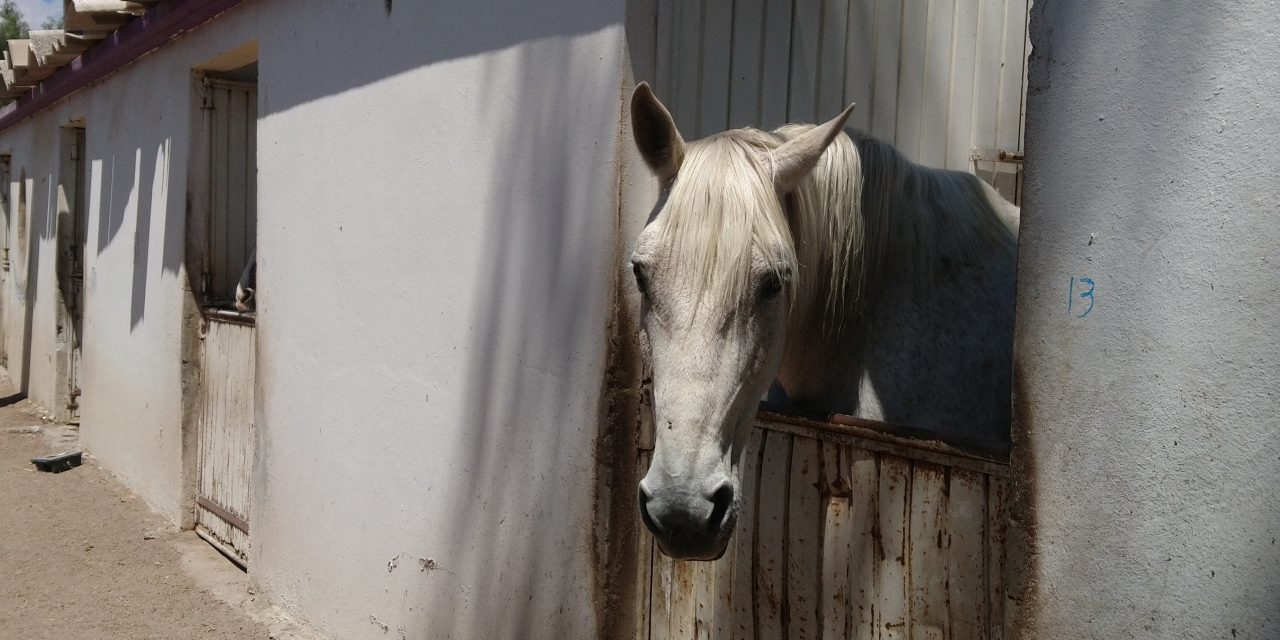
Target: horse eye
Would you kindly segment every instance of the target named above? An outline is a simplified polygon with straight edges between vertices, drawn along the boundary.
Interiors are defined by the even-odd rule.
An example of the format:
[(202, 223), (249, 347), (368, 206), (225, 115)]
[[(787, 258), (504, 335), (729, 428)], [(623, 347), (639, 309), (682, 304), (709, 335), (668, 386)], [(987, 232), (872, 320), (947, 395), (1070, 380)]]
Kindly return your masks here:
[(644, 296), (648, 296), (648, 277), (642, 265), (638, 263), (633, 263), (633, 272), (638, 290)]
[(783, 283), (781, 278), (777, 273), (769, 272), (762, 280), (759, 286), (759, 296), (762, 301), (771, 301), (777, 298), (783, 289)]

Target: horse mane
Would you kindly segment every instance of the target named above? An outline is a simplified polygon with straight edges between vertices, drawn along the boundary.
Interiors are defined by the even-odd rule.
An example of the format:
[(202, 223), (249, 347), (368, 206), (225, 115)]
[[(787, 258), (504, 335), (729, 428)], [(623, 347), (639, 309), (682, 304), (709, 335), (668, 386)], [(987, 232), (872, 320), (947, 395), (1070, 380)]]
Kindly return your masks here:
[(888, 282), (917, 290), (934, 282), (944, 260), (972, 260), (987, 251), (1017, 251), (1012, 223), (993, 208), (984, 185), (972, 174), (923, 167), (912, 162), (887, 143), (856, 131), (837, 135), (809, 176), (780, 204), (771, 178), (770, 153), (784, 142), (814, 127), (810, 124), (788, 124), (770, 133), (751, 128), (729, 130), (689, 143), (679, 172), (668, 192), (664, 209), (666, 246), (695, 270), (694, 287), (722, 309), (739, 303), (751, 274), (754, 251), (762, 252), (774, 270), (789, 269), (793, 275), (792, 304), (797, 311), (792, 323), (838, 337), (850, 322), (857, 319)]
[[(854, 129), (837, 136), (811, 174), (793, 193), (790, 217), (800, 263), (810, 267), (809, 295), (823, 294), (825, 299), (811, 298), (816, 315), (796, 319), (837, 338), (871, 306), (889, 284), (915, 293), (934, 284), (941, 270), (952, 263), (986, 260), (992, 251), (1016, 252), (1016, 222), (995, 209), (988, 197), (998, 195), (970, 173), (930, 168), (913, 163), (889, 144)], [(774, 131), (782, 143), (814, 127), (809, 124), (788, 124)]]
[(799, 266), (787, 219), (777, 197), (767, 162), (769, 150), (777, 146), (776, 138), (767, 133), (752, 129), (740, 129), (720, 133), (689, 143), (679, 171), (666, 196), (662, 227), (671, 256), (685, 261), (682, 265), (693, 270), (694, 288), (703, 297), (702, 304), (728, 310), (740, 303), (752, 274), (754, 250), (760, 250), (776, 273), (785, 269), (798, 275)]

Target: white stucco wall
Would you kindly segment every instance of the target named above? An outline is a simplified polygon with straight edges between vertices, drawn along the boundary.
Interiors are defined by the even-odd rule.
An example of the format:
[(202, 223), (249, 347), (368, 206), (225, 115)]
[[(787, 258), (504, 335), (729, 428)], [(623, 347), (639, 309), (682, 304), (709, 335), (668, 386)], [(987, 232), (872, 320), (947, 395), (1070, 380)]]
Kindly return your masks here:
[[(1280, 271), (1280, 18), (1273, 3), (1257, 0), (1178, 3), (1141, 1), (1037, 2), (1033, 13), (1025, 204), (1021, 230), (1017, 354), (1020, 381), (1016, 418), (1030, 438), (1033, 544), (1030, 598), (1022, 604), (1032, 624), (1022, 634), (1029, 638), (1280, 638), (1280, 425)], [(1093, 280), (1094, 300), (1090, 308), (1081, 278)]]
[[(618, 132), (623, 92), (624, 2), (395, 3), (389, 14), (383, 2), (316, 5), (302, 0), (262, 0), (239, 8), (0, 135), (0, 146), (36, 180), (57, 178), (57, 150), (47, 136), (70, 117), (86, 117), (91, 177), (82, 437), (85, 447), (163, 514), (180, 521), (183, 507), (181, 358), (191, 67), (252, 39), (259, 43), (258, 191), (259, 195), (258, 452), (250, 573), (270, 599), (334, 638), (594, 637), (598, 626), (593, 533), (595, 441), (617, 253)], [(37, 364), (52, 348), (50, 338), (33, 339), (32, 397), (44, 402), (39, 386), (61, 383)], [(42, 249), (41, 279), (53, 283), (53, 231)], [(15, 372), (14, 323), (6, 310), (10, 371)], [(52, 326), (52, 312), (40, 302), (32, 325)]]
[[(61, 176), (60, 128), (75, 119), (85, 120), (88, 185), (84, 199), (87, 216), (86, 268), (81, 413), (82, 445), (158, 511), (178, 522), (182, 506), (182, 305), (186, 283), (184, 253), (192, 67), (254, 37), (242, 24), (238, 29), (197, 31), (0, 134), (0, 151), (10, 152), (13, 179), (27, 171), (32, 275), (27, 276), (26, 259), (12, 248), (4, 327), (10, 377), (38, 404), (59, 417), (58, 395), (65, 381), (55, 362), (68, 346), (58, 332), (57, 235), (57, 189)], [(10, 212), (11, 247), (20, 246), (15, 203)], [(34, 291), (29, 321), (24, 304), (25, 288)]]
[[(277, 595), (339, 638), (385, 638), (380, 624), (413, 638), (594, 637), (592, 520), (593, 460), (615, 247), (616, 144), (621, 92), (623, 2), (397, 4), (390, 18), (378, 6), (338, 10), (308, 26), (306, 37), (261, 39), (259, 193), (261, 445), (253, 570)], [(312, 67), (328, 71), (320, 79), (298, 71)]]

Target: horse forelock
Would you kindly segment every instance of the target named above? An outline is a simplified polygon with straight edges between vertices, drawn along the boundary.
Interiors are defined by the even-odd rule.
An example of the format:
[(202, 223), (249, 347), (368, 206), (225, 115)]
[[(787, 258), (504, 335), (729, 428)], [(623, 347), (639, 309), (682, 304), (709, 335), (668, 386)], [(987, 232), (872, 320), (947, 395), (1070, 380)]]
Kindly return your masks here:
[(777, 139), (771, 134), (751, 129), (737, 129), (689, 143), (683, 162), (666, 198), (661, 223), (663, 242), (669, 260), (687, 270), (701, 301), (700, 306), (725, 310), (735, 308), (745, 300), (755, 258), (762, 256), (772, 269), (797, 274), (799, 269), (795, 246), (783, 208), (776, 194), (767, 162), (769, 150), (777, 145)]

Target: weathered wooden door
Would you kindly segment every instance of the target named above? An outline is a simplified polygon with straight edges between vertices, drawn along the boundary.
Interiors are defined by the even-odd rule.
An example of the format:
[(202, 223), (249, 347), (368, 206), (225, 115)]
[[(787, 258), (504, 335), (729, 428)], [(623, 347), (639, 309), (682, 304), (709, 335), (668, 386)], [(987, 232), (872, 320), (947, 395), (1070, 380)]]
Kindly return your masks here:
[(743, 501), (736, 531), (725, 556), (714, 562), (678, 562), (661, 555), (648, 532), (641, 532), (636, 638), (740, 638), (977, 639), (1005, 637), (1012, 614), (1004, 587), (1008, 530), (1008, 467), (997, 459), (966, 453), (944, 444), (894, 436), (863, 425), (829, 423), (763, 413), (744, 455)]
[(253, 321), (233, 312), (206, 310), (200, 362), (201, 397), (197, 412), (199, 474), (196, 522), (198, 532), (234, 560), (243, 565), (247, 564), (252, 503), (252, 486), (256, 431), (254, 406), (256, 375), (256, 336)]
[(202, 107), (207, 135), (205, 161), (207, 180), (203, 202), (204, 222), (194, 231), (203, 235), (198, 243), (202, 321), (199, 361), (199, 394), (196, 410), (198, 457), (197, 532), (244, 567), (249, 557), (253, 478), (257, 426), (255, 422), (256, 355), (255, 314), (236, 312), (232, 306), (237, 280), (256, 243), (256, 87), (253, 83), (208, 78), (204, 80)]

